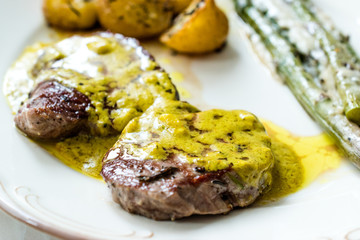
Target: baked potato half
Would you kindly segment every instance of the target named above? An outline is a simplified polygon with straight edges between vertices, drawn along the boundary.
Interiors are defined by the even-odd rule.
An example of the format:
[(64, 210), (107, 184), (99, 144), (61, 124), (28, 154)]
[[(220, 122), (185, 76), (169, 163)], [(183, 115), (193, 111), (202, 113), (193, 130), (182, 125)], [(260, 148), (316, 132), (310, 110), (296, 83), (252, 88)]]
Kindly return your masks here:
[(201, 54), (213, 51), (221, 47), (224, 43), (228, 34), (229, 28), (228, 20), (225, 14), (218, 8), (213, 0), (193, 0), (186, 10), (177, 17), (172, 27), (160, 37), (160, 41), (171, 48), (179, 52), (193, 54)]
[(123, 34), (123, 35), (138, 38), (149, 38), (160, 34), (170, 26), (174, 12), (173, 9), (172, 0), (101, 0), (97, 0), (97, 7), (99, 19), (101, 25), (111, 31)]
[(86, 29), (90, 28), (94, 26), (97, 20), (97, 15), (95, 7), (95, 4), (93, 0), (43, 0), (43, 10), (45, 18), (49, 25), (62, 29), (67, 30), (79, 30)]

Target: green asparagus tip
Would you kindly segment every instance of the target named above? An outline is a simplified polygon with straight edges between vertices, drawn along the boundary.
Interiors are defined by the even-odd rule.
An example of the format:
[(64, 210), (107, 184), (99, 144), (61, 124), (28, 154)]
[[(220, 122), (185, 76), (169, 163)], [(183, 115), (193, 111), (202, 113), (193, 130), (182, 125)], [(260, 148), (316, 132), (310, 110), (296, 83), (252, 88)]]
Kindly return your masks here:
[(350, 110), (346, 112), (346, 115), (347, 119), (359, 125), (360, 125), (360, 108), (354, 108), (350, 109)]

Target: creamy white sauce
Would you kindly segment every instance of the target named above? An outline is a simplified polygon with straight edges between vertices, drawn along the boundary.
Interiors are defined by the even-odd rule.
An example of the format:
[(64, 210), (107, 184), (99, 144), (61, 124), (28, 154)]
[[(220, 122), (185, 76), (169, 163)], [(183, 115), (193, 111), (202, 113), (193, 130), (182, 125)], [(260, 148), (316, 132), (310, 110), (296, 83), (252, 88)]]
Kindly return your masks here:
[(319, 9), (315, 7), (311, 9), (317, 17), (321, 24), (327, 31), (332, 32), (333, 35), (338, 39), (339, 39), (341, 34), (339, 30), (335, 27), (335, 25), (329, 16), (327, 15)]
[(360, 84), (360, 72), (357, 70), (353, 70), (345, 67), (341, 67), (337, 72), (336, 74), (337, 78), (342, 79), (346, 79), (351, 81), (348, 82), (353, 82), (359, 84)]
[(313, 50), (312, 50), (310, 54), (313, 58), (319, 62), (320, 66), (328, 66), (329, 64), (328, 59), (324, 51), (317, 46), (318, 47)]
[(342, 114), (343, 112), (343, 105), (340, 97), (338, 92), (335, 87), (335, 81), (336, 81), (334, 72), (333, 68), (329, 65), (324, 65), (326, 66), (321, 66), (321, 69), (319, 77), (324, 80), (322, 84), (323, 84), (322, 88), (325, 90), (328, 95), (332, 97), (333, 102), (335, 103), (334, 106), (335, 110), (334, 111), (335, 114)]
[(288, 34), (290, 42), (294, 43), (301, 52), (305, 54), (309, 54), (311, 50), (315, 48), (315, 40), (313, 36), (308, 32), (307, 27), (301, 22), (297, 20), (295, 14), (292, 10), (290, 6), (289, 6), (281, 0), (253, 0), (253, 4), (259, 8), (263, 10), (267, 11), (267, 15), (271, 17), (276, 19), (280, 27), (285, 28), (289, 30)]
[(37, 60), (39, 56), (38, 50), (42, 48), (45, 44), (38, 44), (28, 48), (20, 58), (21, 60), (15, 62), (13, 66), (9, 69), (5, 75), (4, 82), (4, 94), (8, 100), (8, 102), (14, 114), (17, 112), (22, 104), (28, 97), (29, 92), (30, 92), (34, 85), (34, 81), (29, 70), (33, 67)]
[[(253, 0), (252, 2), (257, 8), (267, 12), (267, 15), (277, 20), (280, 27), (289, 29), (288, 33), (289, 41), (294, 44), (301, 53), (311, 56), (314, 60), (318, 61), (318, 67), (315, 69), (316, 75), (315, 77), (313, 71), (308, 72), (314, 77), (321, 79), (321, 89), (325, 91), (332, 99), (334, 103), (334, 109), (328, 114), (338, 114), (343, 112), (343, 106), (335, 85), (335, 79), (336, 75), (341, 76), (348, 77), (353, 73), (353, 80), (357, 82), (360, 78), (355, 72), (345, 68), (339, 72), (335, 73), (330, 63), (326, 54), (321, 48), (319, 43), (314, 36), (316, 30), (319, 26), (315, 23), (305, 24), (296, 16), (296, 14), (290, 6), (282, 0)], [(246, 25), (241, 26), (246, 32), (256, 53), (263, 62), (268, 66), (272, 73), (276, 73), (276, 67), (272, 57), (261, 40), (258, 35), (254, 33), (253, 29)], [(320, 20), (323, 27), (334, 34), (338, 38), (340, 37), (340, 33), (334, 26), (330, 18), (318, 9), (312, 9)], [(315, 96), (319, 95), (319, 91), (310, 91), (308, 94)], [(285, 47), (281, 50), (288, 51), (290, 50), (284, 46)], [(278, 45), (282, 45), (280, 41)], [(265, 27), (265, 32), (267, 31)]]

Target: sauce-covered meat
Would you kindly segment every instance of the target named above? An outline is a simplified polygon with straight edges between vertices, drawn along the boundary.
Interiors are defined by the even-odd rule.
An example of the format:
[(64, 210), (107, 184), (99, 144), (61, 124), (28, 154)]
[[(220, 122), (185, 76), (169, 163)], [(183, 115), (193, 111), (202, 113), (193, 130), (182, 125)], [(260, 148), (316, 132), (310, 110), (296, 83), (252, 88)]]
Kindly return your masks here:
[[(134, 39), (126, 38), (118, 34), (100, 33), (95, 35), (85, 36), (75, 36), (50, 45), (43, 45), (31, 48), (27, 51), (23, 55), (9, 71), (6, 77), (5, 91), (13, 108), (17, 111), (20, 105), (19, 98), (24, 100), (26, 108), (26, 115), (23, 109), (18, 113), (17, 120), (19, 128), (30, 137), (35, 137), (39, 139), (54, 139), (68, 135), (73, 126), (66, 126), (67, 121), (62, 121), (61, 126), (57, 134), (49, 134), (45, 131), (36, 130), (35, 136), (33, 123), (38, 121), (46, 112), (51, 112), (51, 109), (45, 109), (41, 113), (33, 108), (34, 104), (30, 103), (35, 99), (26, 99), (19, 97), (21, 93), (25, 95), (37, 88), (37, 94), (41, 95), (44, 88), (38, 87), (38, 85), (48, 81), (55, 81), (67, 89), (73, 89), (84, 95), (90, 102), (86, 108), (86, 129), (93, 135), (102, 136), (115, 135), (121, 132), (128, 122), (135, 117), (139, 116), (149, 108), (157, 98), (173, 100), (178, 99), (178, 94), (167, 73), (163, 71), (150, 55)], [(57, 112), (56, 118), (49, 114), (47, 122), (42, 121), (42, 128), (50, 129), (44, 124), (59, 120), (61, 113)], [(55, 96), (63, 94), (61, 92), (51, 95), (47, 94), (48, 102), (58, 102)], [(51, 86), (47, 86), (47, 91), (55, 93), (60, 87), (55, 87), (50, 91)], [(76, 118), (85, 119), (81, 114)]]
[(159, 220), (175, 219), (197, 214), (214, 214), (225, 213), (236, 207), (250, 205), (271, 183), (271, 171), (274, 161), (270, 146), (270, 140), (261, 124), (255, 116), (245, 111), (236, 111), (214, 110), (199, 112), (188, 104), (177, 101), (162, 102), (158, 101), (141, 116), (131, 121), (123, 131), (118, 141), (105, 157), (102, 174), (112, 191), (113, 199), (129, 212), (135, 213)]
[[(18, 109), (22, 93), (31, 93), (23, 102), (15, 118), (18, 128), (30, 137), (43, 140), (56, 140), (84, 131), (71, 140), (79, 142), (96, 136), (105, 144), (104, 138), (120, 134), (120, 138), (104, 157), (101, 174), (111, 189), (114, 198), (125, 210), (159, 220), (175, 219), (197, 214), (214, 214), (225, 213), (236, 207), (249, 205), (270, 186), (272, 180), (271, 175), (274, 159), (270, 148), (270, 140), (261, 124), (255, 116), (245, 111), (212, 110), (201, 112), (190, 104), (178, 100), (178, 94), (167, 73), (162, 70), (148, 53), (141, 48), (135, 40), (112, 34), (103, 33), (86, 37), (74, 36), (54, 44), (38, 46), (25, 53), (8, 73), (5, 90), (14, 110)], [(75, 147), (77, 144), (67, 144), (63, 138), (59, 147), (64, 146)]]

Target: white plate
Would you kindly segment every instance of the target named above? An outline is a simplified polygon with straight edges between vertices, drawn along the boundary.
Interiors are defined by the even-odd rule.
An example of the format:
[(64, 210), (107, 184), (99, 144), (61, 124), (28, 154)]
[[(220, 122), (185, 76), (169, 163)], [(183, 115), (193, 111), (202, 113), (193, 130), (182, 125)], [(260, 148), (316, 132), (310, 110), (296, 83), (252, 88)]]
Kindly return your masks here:
[[(0, 108), (2, 113), (0, 139), (2, 156), (0, 162), (0, 207), (13, 216), (26, 223), (51, 234), (65, 238), (122, 239), (147, 238), (162, 239), (220, 239), (225, 237), (235, 239), (329, 239), (360, 239), (360, 172), (348, 162), (344, 162), (339, 169), (324, 174), (310, 186), (271, 205), (237, 210), (226, 216), (193, 217), (174, 222), (159, 222), (125, 212), (111, 200), (110, 194), (105, 184), (96, 180), (86, 177), (67, 167), (16, 131), (11, 114), (4, 97), (0, 97)], [(195, 96), (189, 101), (201, 106), (231, 109), (245, 109), (301, 135), (317, 135), (321, 130), (305, 113), (285, 86), (274, 80), (253, 54), (233, 23), (228, 45), (223, 52), (206, 57), (188, 58), (181, 57), (178, 63), (184, 65), (174, 66), (180, 71), (187, 66), (187, 71), (192, 71), (201, 84), (186, 81), (182, 84)], [(1, 52), (0, 57), (0, 76), (3, 76), (6, 70), (27, 45), (49, 36), (50, 31), (43, 21), (39, 0), (18, 0), (6, 1), (2, 0), (0, 11)], [(345, 33), (351, 33), (353, 43), (360, 43), (360, 27), (357, 13), (360, 8), (360, 2), (356, 0), (315, 0), (332, 17)], [(231, 0), (218, 1), (223, 5), (228, 5)], [(359, 45), (355, 46), (360, 53)]]

